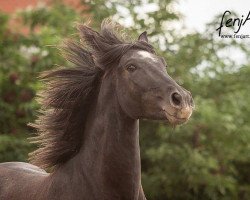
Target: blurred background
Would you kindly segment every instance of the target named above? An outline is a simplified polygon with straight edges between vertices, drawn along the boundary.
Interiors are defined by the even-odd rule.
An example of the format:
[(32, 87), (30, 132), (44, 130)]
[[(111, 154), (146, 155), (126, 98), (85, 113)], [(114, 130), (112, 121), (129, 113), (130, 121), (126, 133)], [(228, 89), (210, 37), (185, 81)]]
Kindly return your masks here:
[(36, 147), (30, 144), (26, 138), (31, 136), (33, 131), (27, 126), (27, 122), (33, 122), (36, 117), (39, 106), (35, 100), (36, 93), (42, 86), (37, 78), (40, 71), (51, 69), (56, 65), (68, 65), (53, 45), (58, 45), (65, 37), (76, 37), (75, 22), (85, 22), (91, 19), (91, 26), (98, 30), (103, 19), (107, 17), (111, 17), (127, 28), (127, 32), (134, 38), (143, 31), (147, 30), (150, 40), (159, 53), (166, 58), (168, 65), (168, 72), (178, 83), (191, 91), (195, 99), (196, 109), (190, 121), (182, 126), (172, 128), (160, 123), (142, 121), (140, 125), (140, 131), (142, 166), (142, 182), (147, 198), (157, 200), (196, 200), (228, 200), (235, 199), (246, 200), (250, 199), (250, 82), (250, 39), (220, 39), (216, 30), (221, 20), (221, 16), (226, 9), (235, 9), (239, 17), (247, 11), (249, 1), (232, 1), (162, 0), (133, 0), (129, 1), (101, 0), (92, 1), (70, 0), (59, 1), (15, 0), (0, 0), (0, 162), (13, 161), (27, 161), (27, 154)]

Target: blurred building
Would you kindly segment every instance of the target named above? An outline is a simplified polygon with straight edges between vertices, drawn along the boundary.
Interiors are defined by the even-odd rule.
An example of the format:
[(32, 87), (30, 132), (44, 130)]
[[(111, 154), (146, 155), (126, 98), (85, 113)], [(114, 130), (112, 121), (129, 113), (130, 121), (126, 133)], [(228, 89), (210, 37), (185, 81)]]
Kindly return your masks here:
[[(2, 11), (8, 13), (12, 13), (19, 9), (27, 8), (27, 7), (31, 6), (35, 6), (40, 3), (50, 4), (48, 3), (54, 0), (0, 0), (0, 11)], [(61, 0), (64, 2), (68, 5), (72, 7), (77, 8), (79, 7), (79, 4), (80, 0)]]
[[(39, 5), (48, 5), (48, 7), (50, 3), (54, 1), (64, 2), (67, 5), (80, 11), (80, 10), (84, 9), (83, 5), (81, 4), (80, 3), (81, 0), (0, 0), (0, 12), (3, 12), (9, 14), (15, 13), (17, 11), (23, 9), (35, 7)], [(20, 24), (19, 20), (12, 16), (9, 21), (9, 27), (12, 31), (16, 32), (20, 32), (24, 34), (28, 34), (30, 32), (29, 28), (24, 26), (20, 26)], [(37, 28), (33, 31), (39, 31), (39, 27), (35, 27)]]

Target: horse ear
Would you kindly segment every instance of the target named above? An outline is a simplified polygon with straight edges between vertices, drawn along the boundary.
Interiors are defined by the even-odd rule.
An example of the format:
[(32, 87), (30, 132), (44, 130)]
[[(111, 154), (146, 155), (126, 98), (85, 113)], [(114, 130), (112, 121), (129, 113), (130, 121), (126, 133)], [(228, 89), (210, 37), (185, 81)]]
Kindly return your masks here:
[(148, 43), (147, 33), (145, 30), (143, 33), (142, 32), (138, 38), (138, 41), (143, 41), (147, 43)]
[(77, 27), (78, 31), (79, 31), (80, 37), (84, 41), (90, 46), (94, 49), (97, 50), (101, 49), (100, 48), (98, 44), (99, 44), (100, 38), (101, 37), (99, 33), (95, 31), (86, 25), (79, 24)]

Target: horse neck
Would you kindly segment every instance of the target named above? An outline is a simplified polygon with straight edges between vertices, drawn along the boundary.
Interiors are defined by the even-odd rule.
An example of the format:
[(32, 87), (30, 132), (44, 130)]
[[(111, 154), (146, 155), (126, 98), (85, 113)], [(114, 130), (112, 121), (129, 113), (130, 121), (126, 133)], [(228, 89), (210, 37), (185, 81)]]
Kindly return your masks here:
[[(121, 108), (118, 102), (115, 90), (115, 85), (110, 78), (104, 77), (100, 87), (99, 93), (89, 115), (86, 123), (82, 147), (77, 155), (72, 159), (66, 165), (70, 174), (79, 176), (70, 178), (80, 182), (76, 184), (83, 183), (87, 187), (86, 190), (91, 191), (95, 194), (96, 198), (102, 197), (101, 199), (106, 196), (109, 199), (138, 199), (138, 194), (140, 185), (141, 177), (140, 152), (139, 147), (139, 125), (138, 121), (127, 116)], [(72, 168), (79, 172), (72, 172)]]

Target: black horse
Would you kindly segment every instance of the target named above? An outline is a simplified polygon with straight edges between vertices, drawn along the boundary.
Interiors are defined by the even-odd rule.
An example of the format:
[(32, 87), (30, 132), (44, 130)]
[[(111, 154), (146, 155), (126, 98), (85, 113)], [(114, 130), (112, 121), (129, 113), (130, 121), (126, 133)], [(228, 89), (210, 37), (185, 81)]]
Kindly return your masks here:
[[(117, 27), (111, 21), (103, 21), (100, 33), (93, 30), (85, 25), (78, 25), (81, 42), (67, 41), (62, 47), (65, 58), (74, 65), (70, 68), (61, 68), (44, 73), (42, 77), (47, 87), (44, 91), (39, 94), (40, 102), (42, 106), (38, 120), (33, 125), (38, 131), (37, 136), (33, 138), (33, 142), (39, 143), (39, 148), (30, 155), (30, 160), (32, 164), (16, 162), (0, 163), (0, 200), (7, 200), (146, 200), (141, 184), (141, 171), (138, 124), (140, 119), (164, 120), (174, 125), (186, 122), (192, 114), (193, 102), (190, 92), (181, 87), (167, 74), (165, 60), (157, 55), (149, 43), (145, 32), (140, 35), (138, 41), (132, 42), (126, 42), (113, 30)], [(51, 172), (48, 174), (43, 168)]]

